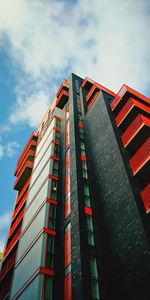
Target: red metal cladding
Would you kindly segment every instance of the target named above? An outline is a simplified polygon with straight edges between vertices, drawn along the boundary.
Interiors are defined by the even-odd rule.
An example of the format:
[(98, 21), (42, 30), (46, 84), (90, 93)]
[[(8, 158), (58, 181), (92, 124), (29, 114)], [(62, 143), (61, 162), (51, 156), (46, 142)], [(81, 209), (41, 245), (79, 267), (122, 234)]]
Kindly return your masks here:
[(147, 106), (132, 98), (129, 98), (125, 105), (123, 107), (120, 111), (115, 119), (117, 127), (119, 127), (124, 120), (128, 115), (133, 108), (135, 107), (137, 110), (137, 111), (139, 110), (143, 112), (143, 114), (146, 113), (146, 114), (150, 114), (150, 108)]
[(93, 213), (91, 208), (87, 207), (85, 207), (85, 214), (93, 216), (92, 215)]
[(59, 88), (57, 93), (56, 96), (57, 97), (59, 97), (60, 94), (63, 89), (69, 90), (69, 85), (67, 80), (64, 80)]
[(143, 127), (144, 125), (147, 126), (148, 129), (150, 129), (150, 119), (144, 116), (139, 114), (125, 131), (122, 135), (121, 138), (122, 142), (125, 148), (130, 142), (132, 141), (137, 134)]
[(21, 161), (21, 162), (17, 168), (16, 167), (15, 174), (13, 174), (17, 177), (18, 177), (24, 165), (27, 160), (31, 160), (30, 161), (34, 159), (35, 155), (35, 150), (31, 150), (29, 149), (26, 154), (23, 161)]
[(16, 252), (14, 252), (12, 256), (10, 256), (6, 263), (3, 265), (0, 275), (0, 279), (2, 280), (2, 279), (12, 267), (14, 265), (16, 256)]
[(23, 209), (19, 215), (14, 223), (10, 229), (8, 236), (9, 237), (10, 237), (20, 222), (22, 221), (24, 214), (25, 209)]
[(24, 156), (26, 152), (27, 150), (28, 152), (28, 150), (32, 144), (33, 144), (35, 147), (37, 143), (38, 133), (37, 132), (33, 132), (31, 135), (31, 136), (28, 141), (24, 148), (24, 149), (21, 154), (17, 162), (17, 165), (19, 165)]
[(14, 211), (12, 216), (12, 220), (16, 217), (19, 212), (26, 201), (28, 193), (28, 192), (27, 190), (20, 202), (16, 209)]
[(70, 151), (69, 148), (66, 154), (65, 168), (67, 171), (69, 169), (70, 165)]
[(72, 287), (71, 273), (69, 274), (66, 276), (65, 275), (64, 284), (64, 300), (72, 300), (72, 292), (71, 285)]
[(148, 213), (150, 212), (150, 182), (144, 189), (143, 191), (142, 189), (141, 196), (142, 200), (147, 214)]
[(99, 91), (96, 91), (96, 92), (90, 102), (88, 103), (87, 108), (89, 110), (95, 101), (98, 95), (99, 95)]
[(62, 90), (59, 95), (56, 102), (56, 106), (62, 109), (67, 102), (69, 98), (69, 92), (65, 90)]
[(29, 161), (26, 161), (26, 162), (22, 170), (19, 175), (19, 177), (17, 177), (14, 183), (14, 189), (19, 190), (21, 190), (23, 187), (25, 183), (28, 179), (30, 177), (33, 166), (33, 162)]
[(81, 155), (81, 160), (86, 161), (87, 161), (87, 160), (86, 156)]
[(4, 252), (4, 258), (8, 253), (13, 247), (18, 240), (20, 236), (21, 232), (21, 228), (19, 228), (17, 232), (14, 237), (13, 237), (11, 241), (6, 248)]
[(95, 84), (94, 84), (89, 91), (86, 96), (86, 100), (87, 102), (90, 101), (91, 98), (94, 97), (95, 93), (100, 90)]
[(91, 89), (91, 86), (94, 85), (100, 90), (101, 90), (113, 96), (116, 96), (116, 94), (107, 88), (102, 85), (101, 85), (98, 83), (94, 81), (87, 77), (86, 77), (84, 81), (83, 81), (81, 86), (84, 87), (88, 87), (86, 88)]
[[(143, 95), (131, 88), (126, 85), (123, 85), (116, 96), (115, 97), (111, 102), (110, 104), (112, 111), (121, 103), (119, 102), (122, 102), (126, 93), (130, 94), (130, 96), (134, 96), (139, 99), (140, 102), (141, 100), (146, 103), (144, 104), (149, 104), (150, 106), (150, 99), (147, 97)], [(125, 102), (124, 103), (125, 105)]]
[(69, 147), (70, 139), (69, 132), (70, 128), (69, 130), (70, 125), (69, 127), (69, 120), (66, 125), (65, 131), (66, 139), (65, 145), (67, 149), (68, 145)]
[(139, 170), (150, 160), (150, 139), (149, 137), (146, 141), (138, 150), (133, 156), (130, 160), (130, 166), (132, 170), (134, 176), (135, 175), (136, 175)]
[(64, 248), (65, 252), (64, 263), (64, 267), (67, 267), (71, 262), (71, 232), (70, 230), (66, 232), (65, 233), (65, 250)]
[(65, 179), (65, 194), (68, 194), (70, 190), (70, 175), (71, 174), (67, 173)]
[(87, 84), (91, 86), (92, 85), (94, 84), (94, 81), (87, 77), (83, 80), (83, 81), (81, 85), (83, 89), (85, 87), (86, 87)]
[(65, 200), (65, 217), (66, 219), (69, 215), (71, 211), (70, 201), (70, 197), (69, 196), (67, 200)]
[(16, 204), (19, 202), (24, 195), (24, 192), (25, 194), (27, 190), (28, 190), (31, 178), (30, 176), (29, 178), (23, 187), (21, 191), (20, 189), (20, 193), (19, 191), (16, 201)]

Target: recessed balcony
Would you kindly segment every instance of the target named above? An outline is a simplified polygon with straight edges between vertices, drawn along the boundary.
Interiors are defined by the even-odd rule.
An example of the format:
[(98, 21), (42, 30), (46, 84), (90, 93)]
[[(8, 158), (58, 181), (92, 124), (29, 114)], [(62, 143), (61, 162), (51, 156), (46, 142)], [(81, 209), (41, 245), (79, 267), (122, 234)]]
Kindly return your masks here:
[(23, 187), (29, 178), (30, 177), (33, 166), (33, 161), (26, 161), (20, 173), (19, 172), (19, 177), (17, 178), (16, 179), (14, 183), (14, 189), (20, 191)]

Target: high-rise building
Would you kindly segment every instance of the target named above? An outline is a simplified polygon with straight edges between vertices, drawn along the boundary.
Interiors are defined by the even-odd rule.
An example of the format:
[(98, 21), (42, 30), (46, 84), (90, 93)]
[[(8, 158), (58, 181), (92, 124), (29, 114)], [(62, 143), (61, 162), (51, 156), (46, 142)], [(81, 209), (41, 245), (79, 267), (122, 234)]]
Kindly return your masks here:
[(15, 172), (16, 179), (13, 187), (18, 191), (5, 248), (1, 272), (1, 280), (0, 299), (39, 300), (94, 300), (98, 299), (109, 300), (150, 300), (149, 288), (150, 268), (150, 124), (150, 99), (125, 85), (121, 87), (120, 91), (116, 94), (103, 86), (88, 78), (82, 79), (73, 73), (68, 80), (64, 80), (36, 132), (32, 134), (18, 160)]

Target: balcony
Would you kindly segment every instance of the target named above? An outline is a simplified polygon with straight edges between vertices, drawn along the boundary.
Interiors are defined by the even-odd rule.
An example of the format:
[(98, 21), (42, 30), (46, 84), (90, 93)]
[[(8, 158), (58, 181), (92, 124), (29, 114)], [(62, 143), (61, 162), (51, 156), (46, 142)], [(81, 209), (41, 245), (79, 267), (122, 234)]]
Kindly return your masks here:
[(99, 93), (100, 89), (94, 84), (89, 91), (86, 96), (86, 102), (90, 102), (90, 99), (92, 102), (92, 100), (95, 95), (95, 93), (96, 95), (98, 91)]
[[(18, 166), (22, 163), (23, 160), (24, 162), (24, 158), (28, 150), (31, 149), (31, 150), (35, 149), (35, 148), (37, 144), (38, 135), (37, 132), (33, 132), (24, 148), (17, 162), (17, 166), (16, 168), (17, 170)], [(14, 171), (16, 172), (16, 170)]]
[(137, 151), (147, 139), (150, 135), (150, 119), (142, 115), (138, 114), (137, 116), (125, 131), (122, 135), (121, 138), (124, 148), (126, 148), (133, 153)]
[(146, 105), (150, 106), (150, 99), (147, 97), (134, 90), (126, 85), (123, 85), (116, 96), (115, 97), (111, 102), (110, 104), (111, 108), (111, 110), (116, 112), (117, 114), (126, 103), (130, 97), (134, 97), (137, 100)]
[(16, 254), (16, 252), (14, 252), (12, 256), (10, 256), (8, 260), (6, 261), (8, 262), (5, 262), (1, 270), (0, 277), (1, 281), (3, 279), (1, 278), (5, 278), (4, 277), (13, 266), (15, 262)]
[(14, 223), (11, 227), (9, 231), (8, 238), (10, 238), (10, 237), (13, 233), (19, 224), (22, 220), (24, 215), (24, 208), (19, 215)]
[(20, 227), (12, 239), (7, 246), (4, 252), (4, 257), (6, 257), (6, 256), (9, 252), (14, 246), (18, 240), (20, 236), (21, 232), (21, 228)]
[(30, 176), (29, 178), (25, 184), (22, 189), (18, 194), (16, 201), (16, 204), (18, 204), (18, 202), (22, 199), (20, 198), (24, 197), (24, 195), (26, 192), (28, 190), (31, 178)]
[(144, 189), (141, 193), (141, 197), (145, 208), (146, 213), (148, 214), (150, 211), (150, 182)]
[(63, 89), (60, 93), (57, 99), (56, 104), (57, 107), (62, 109), (67, 102), (69, 98), (69, 92)]
[(14, 220), (23, 206), (26, 201), (28, 193), (28, 192), (27, 190), (19, 203), (17, 207), (14, 211), (12, 216), (12, 220)]
[(88, 90), (91, 89), (91, 88), (94, 83), (94, 81), (87, 77), (86, 77), (83, 81), (81, 85), (83, 89), (84, 88)]
[(33, 166), (33, 162), (29, 161), (26, 161), (20, 173), (19, 172), (19, 177), (15, 180), (14, 185), (14, 189), (20, 191), (23, 187), (29, 178), (30, 177)]
[(130, 165), (132, 172), (134, 176), (137, 175), (141, 178), (144, 183), (146, 184), (149, 179), (150, 169), (150, 136), (146, 141), (138, 150), (132, 157), (130, 160)]
[(132, 122), (138, 114), (141, 114), (147, 117), (149, 117), (150, 115), (150, 107), (147, 106), (132, 98), (129, 98), (125, 105), (123, 107), (120, 111), (115, 119), (115, 120), (117, 127), (119, 127), (123, 130), (125, 130)]

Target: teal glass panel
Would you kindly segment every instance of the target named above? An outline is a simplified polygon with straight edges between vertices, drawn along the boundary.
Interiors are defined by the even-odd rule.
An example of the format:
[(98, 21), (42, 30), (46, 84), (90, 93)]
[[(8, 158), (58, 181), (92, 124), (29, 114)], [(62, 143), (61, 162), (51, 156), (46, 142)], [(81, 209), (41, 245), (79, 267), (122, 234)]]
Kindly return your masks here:
[(96, 299), (94, 300), (100, 299), (99, 286), (98, 281), (94, 279), (91, 279), (92, 289), (92, 299)]
[(15, 270), (12, 287), (11, 298), (11, 300), (14, 296), (23, 286), (29, 279), (40, 266), (44, 266), (44, 254), (43, 256), (45, 241), (45, 234), (43, 233), (36, 242), (33, 246), (28, 253), (16, 268)]
[(86, 184), (84, 184), (84, 194), (85, 196), (89, 196), (90, 194), (89, 190), (89, 186)]
[(40, 152), (36, 158), (35, 158), (33, 170), (35, 170), (35, 169), (42, 159), (43, 157), (44, 156), (48, 153), (52, 153), (52, 144), (50, 140), (49, 141), (48, 145), (47, 143), (46, 146), (44, 144), (42, 151), (40, 151)]
[(40, 297), (42, 286), (42, 274), (40, 274), (35, 277), (35, 278), (23, 292), (17, 299), (22, 300), (30, 300), (28, 299), (37, 300), (41, 300), (41, 295)]
[(37, 216), (33, 219), (33, 221), (25, 232), (21, 237), (19, 243), (17, 254), (17, 261), (18, 261), (24, 252), (25, 252), (36, 237), (43, 227), (46, 227), (46, 223), (48, 212), (48, 204), (46, 203), (39, 212)]
[(53, 291), (53, 278), (48, 276), (45, 276), (44, 292), (44, 300), (51, 300), (54, 298), (52, 297)]
[(36, 197), (31, 204), (28, 209), (25, 213), (22, 226), (22, 231), (30, 221), (43, 202), (48, 196), (49, 187), (50, 179), (48, 179), (43, 186), (39, 192)]
[(42, 185), (44, 181), (50, 172), (50, 162), (48, 162), (48, 163), (43, 170), (40, 175), (37, 179), (36, 181), (29, 191), (28, 199), (27, 200), (27, 204), (31, 203), (30, 202), (36, 194), (39, 189)]
[[(32, 173), (32, 176), (30, 185), (32, 188), (32, 186), (36, 180), (41, 174), (45, 168), (48, 163), (49, 163), (50, 167), (49, 168), (49, 173), (52, 173), (52, 159), (50, 159), (50, 154), (46, 156), (45, 155), (44, 157), (40, 163), (35, 170), (36, 171)], [(45, 158), (46, 157), (46, 160)]]
[(90, 207), (91, 207), (91, 203), (90, 198), (89, 196), (84, 196), (85, 202), (85, 206)]
[(41, 149), (47, 138), (50, 139), (48, 137), (56, 123), (56, 119), (54, 119), (49, 126), (46, 132), (40, 142), (37, 147), (36, 154), (37, 156), (38, 154), (38, 153)]
[(90, 265), (91, 277), (98, 278), (98, 274), (97, 267), (96, 258), (92, 257), (90, 259)]

